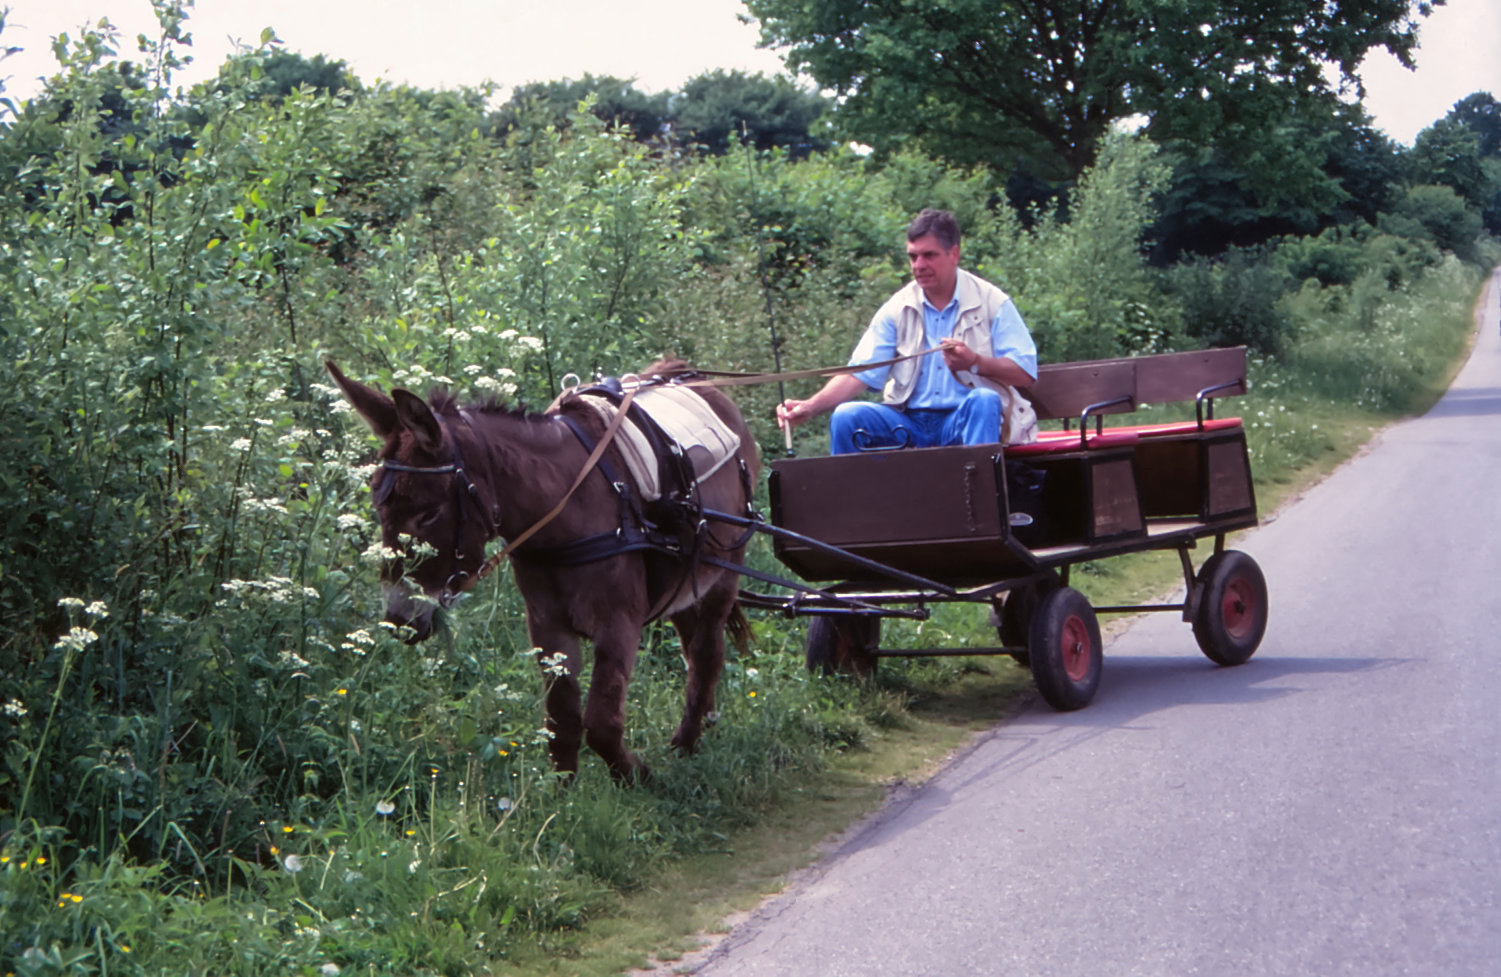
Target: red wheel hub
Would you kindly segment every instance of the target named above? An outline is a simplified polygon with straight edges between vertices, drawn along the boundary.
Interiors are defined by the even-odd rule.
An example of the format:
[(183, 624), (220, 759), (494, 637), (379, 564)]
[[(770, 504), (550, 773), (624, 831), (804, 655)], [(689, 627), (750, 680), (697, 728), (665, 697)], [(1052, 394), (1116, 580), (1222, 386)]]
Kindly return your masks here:
[(1071, 681), (1080, 682), (1086, 679), (1090, 671), (1092, 658), (1091, 640), (1088, 628), (1082, 618), (1076, 615), (1068, 617), (1061, 630), (1060, 639), (1062, 660), (1065, 672)]
[(1254, 590), (1248, 581), (1243, 578), (1238, 577), (1227, 581), (1221, 603), (1221, 615), (1226, 632), (1235, 639), (1242, 639), (1248, 636), (1253, 626), (1256, 611)]

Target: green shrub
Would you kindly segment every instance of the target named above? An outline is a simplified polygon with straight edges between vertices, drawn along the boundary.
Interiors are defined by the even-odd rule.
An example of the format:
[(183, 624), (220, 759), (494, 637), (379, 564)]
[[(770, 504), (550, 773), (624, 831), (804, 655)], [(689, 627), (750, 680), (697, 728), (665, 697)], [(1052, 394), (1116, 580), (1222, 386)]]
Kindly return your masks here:
[(1245, 345), (1264, 354), (1277, 354), (1294, 340), (1294, 322), (1280, 305), (1288, 278), (1258, 249), (1231, 249), (1218, 259), (1197, 257), (1170, 268), (1166, 275), (1167, 286), (1182, 310), (1184, 333), (1207, 346)]

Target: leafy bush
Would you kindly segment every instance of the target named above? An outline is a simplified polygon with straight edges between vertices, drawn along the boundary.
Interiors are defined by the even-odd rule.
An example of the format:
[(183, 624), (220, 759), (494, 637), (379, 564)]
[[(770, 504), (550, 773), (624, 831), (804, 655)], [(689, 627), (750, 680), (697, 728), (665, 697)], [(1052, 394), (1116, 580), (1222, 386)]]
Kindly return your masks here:
[(1182, 309), (1184, 333), (1209, 346), (1245, 345), (1264, 354), (1277, 354), (1293, 340), (1294, 321), (1280, 305), (1287, 278), (1260, 250), (1231, 249), (1218, 259), (1195, 258), (1168, 269), (1165, 282)]

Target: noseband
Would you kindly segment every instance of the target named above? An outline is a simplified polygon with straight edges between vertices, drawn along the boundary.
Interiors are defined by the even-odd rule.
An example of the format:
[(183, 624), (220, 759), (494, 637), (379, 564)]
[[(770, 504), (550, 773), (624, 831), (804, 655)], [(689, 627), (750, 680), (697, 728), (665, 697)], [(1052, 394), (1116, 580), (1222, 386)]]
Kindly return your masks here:
[[(453, 558), (456, 565), (464, 557), (459, 551), (459, 535), (464, 519), (464, 511), (466, 498), (479, 507), (479, 490), (466, 471), (457, 440), (440, 418), (435, 415), (440, 427), (448, 437), (454, 456), (448, 464), (434, 466), (414, 466), (388, 460), (382, 462), (381, 467), (384, 471), (424, 475), (453, 475), (458, 479), (454, 484), (457, 501), (453, 545)], [(456, 582), (461, 585), (470, 575), (467, 571), (456, 569), (446, 581), (437, 599), (441, 607), (450, 609), (462, 594), (462, 590), (454, 587)], [(379, 504), (395, 486), (388, 485), (383, 478), (375, 500)], [(490, 527), (492, 534), (496, 528), (491, 518)]]

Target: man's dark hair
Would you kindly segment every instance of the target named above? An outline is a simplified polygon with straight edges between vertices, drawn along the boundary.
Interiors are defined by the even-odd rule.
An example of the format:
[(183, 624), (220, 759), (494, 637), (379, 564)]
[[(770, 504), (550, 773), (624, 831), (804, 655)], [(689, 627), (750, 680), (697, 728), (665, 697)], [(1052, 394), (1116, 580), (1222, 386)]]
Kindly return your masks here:
[(928, 208), (921, 211), (907, 228), (906, 237), (909, 242), (929, 234), (933, 235), (945, 249), (951, 249), (959, 245), (961, 237), (960, 230), (956, 220), (950, 212)]

